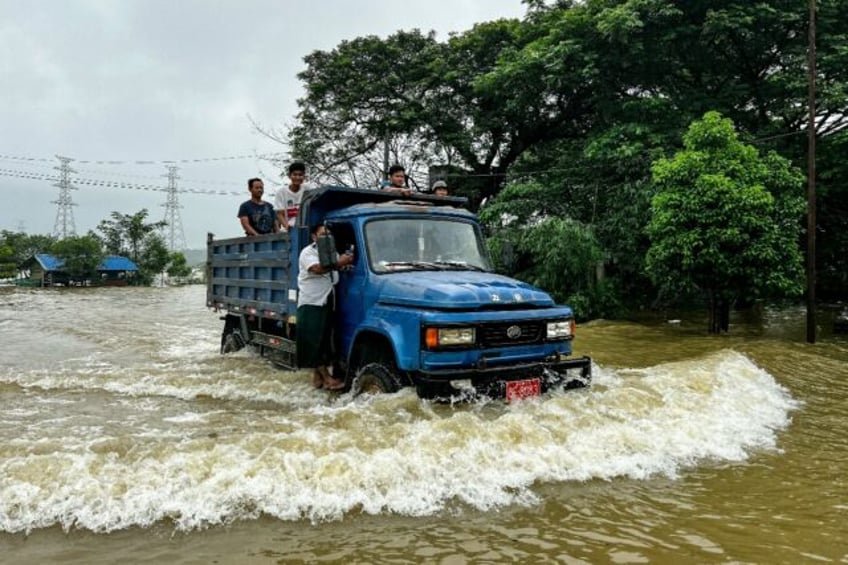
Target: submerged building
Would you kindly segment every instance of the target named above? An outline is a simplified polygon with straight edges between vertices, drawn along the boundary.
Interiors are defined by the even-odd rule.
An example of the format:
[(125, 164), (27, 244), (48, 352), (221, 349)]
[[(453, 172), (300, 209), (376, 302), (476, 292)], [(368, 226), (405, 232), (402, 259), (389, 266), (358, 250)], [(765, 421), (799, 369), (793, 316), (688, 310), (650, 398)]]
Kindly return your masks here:
[(66, 286), (71, 284), (86, 285), (122, 286), (127, 284), (132, 275), (138, 271), (136, 264), (128, 258), (121, 256), (106, 256), (97, 268), (98, 277), (92, 280), (82, 281), (75, 281), (63, 270), (65, 261), (50, 254), (36, 254), (26, 261), (21, 268), (21, 275), (18, 280), (21, 285), (46, 287), (51, 286)]

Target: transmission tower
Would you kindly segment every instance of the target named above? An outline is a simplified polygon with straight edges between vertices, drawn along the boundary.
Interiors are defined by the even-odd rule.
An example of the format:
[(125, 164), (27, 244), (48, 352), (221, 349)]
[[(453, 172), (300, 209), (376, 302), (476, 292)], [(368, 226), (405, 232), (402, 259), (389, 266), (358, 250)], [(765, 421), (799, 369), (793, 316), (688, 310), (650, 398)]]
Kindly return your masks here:
[(78, 190), (71, 182), (70, 175), (77, 172), (70, 167), (70, 163), (73, 159), (55, 155), (61, 164), (54, 168), (60, 172), (59, 182), (53, 185), (60, 189), (58, 200), (50, 202), (58, 205), (56, 217), (54, 225), (53, 234), (56, 238), (61, 239), (75, 235), (75, 226), (73, 214), (73, 206), (77, 206), (72, 201), (71, 194), (71, 190)]
[(182, 206), (179, 204), (177, 194), (177, 181), (180, 177), (177, 176), (178, 166), (169, 164), (167, 177), (168, 179), (167, 202), (163, 205), (166, 209), (164, 219), (166, 223), (164, 236), (166, 240), (170, 252), (185, 251), (186, 247), (186, 243), (179, 210)]

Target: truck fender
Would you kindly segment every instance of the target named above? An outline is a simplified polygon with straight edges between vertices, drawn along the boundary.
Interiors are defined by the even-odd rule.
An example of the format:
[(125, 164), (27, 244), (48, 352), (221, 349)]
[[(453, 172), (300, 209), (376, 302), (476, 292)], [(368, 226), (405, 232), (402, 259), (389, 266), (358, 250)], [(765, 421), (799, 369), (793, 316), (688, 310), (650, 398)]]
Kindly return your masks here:
[(347, 355), (349, 368), (354, 372), (366, 364), (374, 362), (388, 363), (402, 370), (407, 369), (399, 353), (398, 345), (403, 343), (404, 338), (399, 328), (383, 322), (379, 321), (374, 324), (364, 325), (358, 328)]

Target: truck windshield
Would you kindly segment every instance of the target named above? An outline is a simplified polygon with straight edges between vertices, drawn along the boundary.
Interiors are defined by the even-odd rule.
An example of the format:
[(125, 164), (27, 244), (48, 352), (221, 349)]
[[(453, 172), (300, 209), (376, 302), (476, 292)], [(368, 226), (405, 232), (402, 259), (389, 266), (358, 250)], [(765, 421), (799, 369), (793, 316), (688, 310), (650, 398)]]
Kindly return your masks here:
[(365, 228), (366, 241), (371, 268), (379, 273), (408, 270), (465, 270), (490, 271), (491, 267), (482, 241), (474, 224), (460, 221), (410, 218), (408, 219), (385, 219), (368, 222)]

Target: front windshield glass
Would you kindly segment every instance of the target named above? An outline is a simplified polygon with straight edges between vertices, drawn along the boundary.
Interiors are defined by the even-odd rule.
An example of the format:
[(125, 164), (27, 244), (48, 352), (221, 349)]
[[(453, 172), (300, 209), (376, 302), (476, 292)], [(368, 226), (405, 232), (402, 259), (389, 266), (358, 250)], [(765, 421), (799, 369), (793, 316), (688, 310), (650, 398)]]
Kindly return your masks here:
[(365, 234), (371, 268), (378, 273), (408, 270), (465, 270), (490, 271), (491, 267), (483, 244), (474, 225), (466, 222), (428, 218), (406, 218), (396, 219), (374, 220), (366, 224)]

